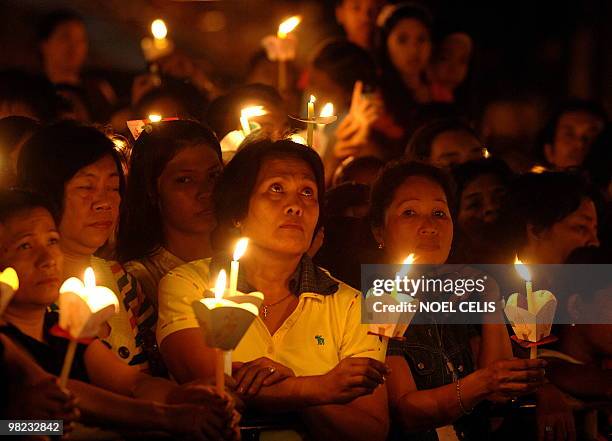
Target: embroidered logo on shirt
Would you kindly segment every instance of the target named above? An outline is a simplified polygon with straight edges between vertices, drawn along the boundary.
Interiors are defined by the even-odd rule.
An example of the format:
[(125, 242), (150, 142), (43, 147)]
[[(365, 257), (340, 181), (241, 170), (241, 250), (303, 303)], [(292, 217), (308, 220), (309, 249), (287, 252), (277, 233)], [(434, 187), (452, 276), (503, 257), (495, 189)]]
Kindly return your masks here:
[(323, 336), (319, 335), (316, 335), (315, 338), (317, 342), (317, 345), (323, 345), (325, 344), (325, 340)]

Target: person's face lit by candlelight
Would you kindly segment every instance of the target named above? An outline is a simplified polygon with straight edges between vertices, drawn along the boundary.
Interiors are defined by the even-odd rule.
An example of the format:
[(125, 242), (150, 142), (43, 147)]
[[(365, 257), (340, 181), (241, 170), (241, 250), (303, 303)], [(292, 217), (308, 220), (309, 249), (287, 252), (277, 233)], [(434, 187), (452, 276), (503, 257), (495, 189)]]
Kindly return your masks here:
[(419, 20), (412, 18), (406, 18), (399, 21), (389, 34), (387, 41), (387, 48), (389, 57), (393, 65), (405, 80), (413, 80), (419, 76), (428, 65), (432, 49), (430, 33), (428, 28)]
[(384, 1), (380, 0), (340, 0), (337, 5), (335, 11), (337, 21), (343, 28), (349, 41), (367, 50), (371, 48), (372, 44), (376, 18)]
[(467, 184), (460, 195), (460, 202), (457, 220), (462, 229), (469, 231), (485, 224), (489, 224), (494, 222), (498, 219), (502, 200), (506, 190), (506, 185), (494, 174), (483, 174)]
[(266, 158), (262, 164), (249, 203), (248, 213), (245, 219), (241, 221), (241, 234), (249, 238), (253, 246), (280, 254), (300, 255), (306, 252), (310, 246), (319, 215), (319, 209), (316, 179), (312, 170), (305, 161), (295, 158), (288, 157), (284, 158)]
[(69, 72), (78, 75), (86, 59), (88, 48), (88, 40), (86, 30), (84, 25), (81, 21), (75, 20), (60, 22), (46, 40), (42, 41), (40, 46), (43, 58), (44, 65), (50, 76), (51, 81), (54, 81), (53, 72)]
[(581, 166), (593, 142), (599, 133), (603, 130), (604, 122), (601, 117), (592, 113), (584, 111), (570, 111), (561, 115), (556, 126), (552, 144), (546, 144), (544, 148), (547, 161), (554, 166), (559, 169)]
[(198, 145), (182, 149), (167, 163), (157, 181), (158, 185), (159, 203), (164, 231), (177, 230), (188, 233), (210, 233), (216, 225), (212, 195), (214, 184), (222, 170), (222, 166), (218, 156), (210, 147)]
[(434, 138), (431, 145), (430, 162), (433, 165), (441, 168), (445, 168), (477, 159), (482, 158), (483, 154), (483, 144), (471, 134), (465, 131), (457, 130), (449, 130), (438, 135)]
[(531, 225), (527, 224), (528, 255), (537, 256), (538, 261), (533, 263), (563, 263), (572, 252), (579, 247), (594, 246), (599, 246), (597, 227), (597, 212), (594, 202), (589, 198), (583, 198), (578, 208), (574, 211), (548, 228), (540, 230)]
[[(413, 253), (418, 257), (418, 263), (441, 264), (445, 262), (449, 254), (453, 237), (453, 224), (445, 191), (441, 185), (427, 175), (416, 174), (408, 177), (395, 189), (387, 207), (384, 211), (381, 225), (373, 225), (373, 232), (377, 241), (383, 248), (391, 263), (400, 263), (408, 254)], [(380, 205), (375, 200), (372, 205), (372, 209), (380, 209)], [(378, 198), (374, 193), (376, 188), (373, 193), (373, 200)]]
[(105, 156), (93, 163), (80, 169), (65, 185), (63, 211), (62, 217), (59, 227), (62, 238), (62, 249), (78, 254), (92, 254), (108, 240), (114, 229), (117, 221), (121, 197), (119, 192), (120, 188), (120, 177), (115, 160), (110, 156)]
[(11, 304), (13, 308), (22, 305), (37, 305), (45, 307), (57, 300), (61, 282), (63, 257), (59, 244), (59, 234), (52, 216), (46, 208), (40, 207), (30, 207), (12, 214), (0, 223), (0, 268), (12, 267), (17, 272), (19, 279), (19, 287)]

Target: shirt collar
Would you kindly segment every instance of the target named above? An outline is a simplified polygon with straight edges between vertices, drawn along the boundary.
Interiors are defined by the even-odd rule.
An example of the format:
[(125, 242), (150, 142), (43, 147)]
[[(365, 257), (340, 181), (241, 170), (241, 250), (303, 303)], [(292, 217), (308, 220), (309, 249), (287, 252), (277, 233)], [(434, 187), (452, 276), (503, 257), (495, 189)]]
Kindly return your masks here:
[[(333, 294), (339, 289), (339, 283), (331, 277), (324, 271), (314, 264), (312, 260), (308, 255), (304, 254), (300, 260), (294, 272), (289, 279), (289, 289), (295, 295), (299, 296), (305, 293), (313, 294), (317, 297), (320, 295), (324, 296)], [(244, 293), (257, 291), (246, 280), (245, 274), (242, 270), (238, 275), (238, 281), (237, 286), (238, 290)], [(222, 265), (226, 259), (216, 257), (212, 259), (210, 267), (211, 274), (215, 274), (221, 269), (230, 265)]]

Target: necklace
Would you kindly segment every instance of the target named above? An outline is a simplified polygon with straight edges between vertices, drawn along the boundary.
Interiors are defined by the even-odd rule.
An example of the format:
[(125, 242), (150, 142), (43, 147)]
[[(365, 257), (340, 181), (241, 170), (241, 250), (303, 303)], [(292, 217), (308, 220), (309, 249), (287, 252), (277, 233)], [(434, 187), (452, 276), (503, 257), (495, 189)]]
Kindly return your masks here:
[(263, 311), (263, 315), (264, 319), (266, 319), (269, 313), (269, 308), (273, 307), (273, 306), (277, 305), (292, 295), (294, 294), (290, 293), (273, 303), (268, 304), (264, 304), (262, 305)]

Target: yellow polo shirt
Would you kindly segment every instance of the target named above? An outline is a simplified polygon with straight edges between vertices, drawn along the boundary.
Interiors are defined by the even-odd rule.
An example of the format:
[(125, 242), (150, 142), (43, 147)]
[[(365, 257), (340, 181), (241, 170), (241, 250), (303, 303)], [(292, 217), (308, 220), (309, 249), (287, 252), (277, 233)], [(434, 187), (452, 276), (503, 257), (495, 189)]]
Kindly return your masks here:
[[(297, 307), (272, 336), (260, 316), (255, 319), (232, 355), (233, 361), (246, 362), (261, 357), (267, 357), (292, 369), (297, 376), (325, 374), (332, 369), (343, 359), (349, 357), (368, 357), (384, 362), (386, 351), (386, 341), (381, 342), (378, 337), (368, 334), (368, 326), (361, 323), (361, 293), (339, 281), (339, 289), (333, 294), (327, 295), (305, 292), (300, 295)], [(158, 297), (159, 305), (159, 317), (157, 327), (157, 341), (161, 345), (165, 337), (180, 330), (199, 327), (191, 306), (193, 301), (201, 299), (205, 291), (214, 287), (214, 281), (209, 278), (210, 258), (187, 263), (172, 270), (160, 281)]]

